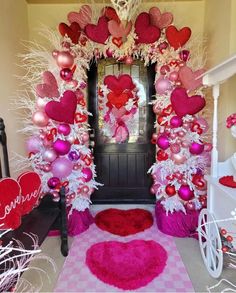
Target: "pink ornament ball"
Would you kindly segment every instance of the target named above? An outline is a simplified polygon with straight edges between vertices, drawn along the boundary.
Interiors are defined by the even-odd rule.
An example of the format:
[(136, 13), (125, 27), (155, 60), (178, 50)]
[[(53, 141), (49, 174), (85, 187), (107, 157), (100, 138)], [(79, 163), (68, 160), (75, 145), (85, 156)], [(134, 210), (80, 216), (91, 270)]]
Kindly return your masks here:
[(43, 159), (48, 162), (53, 162), (57, 157), (57, 152), (56, 154), (55, 150), (51, 149), (47, 149), (43, 154)]
[(63, 134), (65, 136), (69, 135), (71, 131), (70, 125), (65, 123), (61, 123), (63, 124), (59, 124), (57, 130), (58, 128), (58, 133), (61, 134)]
[(171, 89), (171, 84), (169, 80), (164, 78), (160, 78), (156, 81), (155, 86), (156, 92), (161, 95), (166, 93), (167, 91)]
[(41, 111), (37, 111), (33, 114), (32, 118), (32, 122), (37, 126), (40, 127), (44, 127), (48, 125), (49, 119), (45, 112)]
[(37, 136), (33, 136), (29, 138), (26, 142), (26, 149), (28, 153), (32, 152), (34, 153), (38, 153), (40, 150), (42, 146), (42, 142), (40, 138)]
[(80, 192), (82, 196), (88, 197), (89, 195), (89, 187), (85, 185), (81, 187)]
[(173, 82), (177, 80), (178, 80), (178, 72), (174, 71), (170, 73), (169, 76), (169, 80)]
[(68, 141), (60, 140), (62, 139), (57, 139), (53, 144), (53, 148), (59, 156), (60, 155), (64, 155), (66, 154), (70, 151), (71, 145)]
[(82, 136), (82, 140), (85, 144), (88, 140), (89, 142), (89, 134), (88, 133), (84, 133)]
[(185, 162), (187, 159), (183, 154), (179, 153), (172, 153), (170, 157), (174, 162), (176, 165), (180, 165), (184, 163), (185, 163)]
[(60, 179), (56, 177), (51, 177), (48, 181), (47, 183), (49, 188), (52, 189), (56, 188), (56, 185), (57, 187), (60, 183)]
[(62, 158), (58, 158), (52, 163), (51, 168), (52, 166), (52, 170), (51, 170), (54, 177), (58, 177), (60, 179), (68, 177), (71, 173), (73, 169), (73, 163), (68, 159), (64, 157), (60, 157)]
[(91, 180), (93, 176), (92, 170), (89, 168), (83, 168), (82, 171), (83, 177), (85, 180), (85, 182), (87, 182)]
[(185, 201), (189, 201), (189, 200), (193, 199), (194, 195), (194, 192), (190, 189), (189, 185), (181, 185), (181, 186), (178, 191), (178, 194), (181, 199)]
[(71, 81), (73, 78), (73, 73), (71, 69), (69, 68), (63, 68), (60, 72), (60, 77), (65, 81)]
[(172, 128), (176, 128), (181, 127), (183, 123), (182, 118), (177, 116), (173, 116), (170, 120), (170, 124)]
[(169, 148), (170, 144), (167, 136), (165, 135), (160, 135), (157, 140), (157, 144), (161, 149), (165, 150)]
[(69, 68), (73, 66), (74, 62), (74, 57), (67, 51), (61, 51), (63, 52), (58, 52), (56, 56), (55, 55), (56, 61), (58, 66), (62, 68)]
[(170, 149), (172, 153), (177, 154), (181, 151), (181, 148), (179, 144), (175, 143), (171, 145), (170, 144)]
[(113, 51), (112, 50), (108, 48), (106, 51), (106, 55), (108, 58), (112, 58), (113, 56)]
[(189, 149), (190, 153), (194, 155), (200, 155), (204, 150), (204, 144), (201, 144), (194, 142), (190, 145)]
[(36, 102), (36, 107), (37, 105), (38, 110), (44, 111), (44, 109), (46, 105), (48, 102), (47, 100), (42, 98), (38, 98)]
[(133, 58), (131, 56), (127, 56), (125, 59), (125, 64), (127, 65), (131, 65), (133, 62)]

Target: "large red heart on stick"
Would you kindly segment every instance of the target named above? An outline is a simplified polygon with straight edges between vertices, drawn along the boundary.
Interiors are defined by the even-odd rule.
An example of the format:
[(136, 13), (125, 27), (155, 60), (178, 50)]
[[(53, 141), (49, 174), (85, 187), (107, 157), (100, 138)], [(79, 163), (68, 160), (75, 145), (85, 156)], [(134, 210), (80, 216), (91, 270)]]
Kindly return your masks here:
[(145, 286), (161, 273), (165, 267), (167, 259), (167, 253), (161, 245), (152, 240), (147, 241), (143, 240), (134, 240), (126, 243), (115, 241), (107, 241), (94, 244), (87, 250), (86, 257), (86, 263), (92, 273), (99, 279), (108, 284), (115, 286), (124, 290), (134, 290), (139, 288)]
[(129, 99), (129, 95), (126, 93), (124, 93), (118, 94), (114, 92), (110, 92), (109, 94), (108, 92), (107, 98), (108, 102), (109, 102), (115, 107), (118, 109), (119, 109), (124, 106), (125, 106), (127, 102)]
[(137, 34), (138, 38), (136, 41), (138, 43), (143, 43), (148, 44), (156, 42), (160, 37), (160, 30), (158, 27), (151, 25), (151, 22), (149, 13), (144, 12), (140, 14), (139, 14), (135, 22), (135, 33)]
[(189, 97), (187, 94), (186, 89), (182, 88), (177, 88), (172, 92), (171, 97), (171, 103), (174, 110), (176, 114), (180, 117), (182, 117), (188, 114), (193, 115), (197, 113), (202, 110), (205, 106), (205, 100), (202, 96), (198, 95), (193, 96)]
[(77, 44), (81, 33), (81, 29), (78, 23), (76, 22), (72, 22), (70, 26), (64, 23), (60, 23), (59, 26), (59, 31), (63, 37), (64, 36), (67, 35), (71, 40), (74, 44)]
[(23, 215), (27, 214), (37, 205), (39, 197), (41, 190), (41, 180), (38, 174), (34, 172), (25, 172), (18, 177), (17, 180), (21, 188), (22, 202), (21, 200), (22, 205), (22, 209), (21, 214)]
[(77, 104), (77, 100), (76, 95), (73, 91), (67, 90), (60, 99), (60, 102), (55, 101), (51, 101), (47, 103), (45, 107), (45, 111), (49, 118), (59, 122), (63, 122), (73, 124), (74, 122), (74, 115), (76, 110)]
[(49, 71), (45, 71), (44, 73), (43, 71), (43, 84), (38, 84), (36, 87), (36, 92), (39, 97), (43, 98), (48, 97), (48, 98), (59, 97), (58, 85), (56, 79), (53, 74)]
[(191, 29), (187, 27), (185, 27), (179, 30), (174, 26), (168, 26), (166, 30), (166, 36), (169, 43), (175, 50), (183, 46), (189, 39), (191, 35)]
[(121, 94), (123, 91), (128, 90), (132, 91), (135, 87), (135, 86), (130, 75), (126, 74), (123, 74), (117, 77), (114, 75), (107, 75), (104, 79), (104, 84), (107, 85), (108, 89), (118, 94)]
[(108, 19), (104, 16), (103, 16), (99, 18), (97, 25), (91, 24), (86, 25), (85, 28), (85, 32), (88, 38), (93, 41), (98, 43), (105, 44), (105, 43), (108, 38), (110, 34), (108, 28)]
[(1, 225), (0, 229), (15, 229), (20, 226), (21, 222), (21, 189), (17, 181), (13, 179), (9, 178), (5, 178), (0, 180), (0, 225)]

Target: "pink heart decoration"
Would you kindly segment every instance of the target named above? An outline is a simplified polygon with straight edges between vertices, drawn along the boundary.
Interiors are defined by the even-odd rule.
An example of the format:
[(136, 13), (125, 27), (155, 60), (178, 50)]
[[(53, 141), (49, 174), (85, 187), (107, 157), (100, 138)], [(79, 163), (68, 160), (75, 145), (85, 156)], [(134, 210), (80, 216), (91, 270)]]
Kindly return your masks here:
[(161, 12), (158, 7), (153, 7), (149, 9), (150, 19), (151, 24), (161, 29), (165, 28), (171, 24), (173, 20), (173, 16), (172, 13), (167, 12), (161, 13)]
[(126, 110), (125, 107), (122, 107), (118, 109), (116, 108), (112, 108), (112, 111), (111, 111), (115, 118), (118, 119), (125, 115), (126, 114)]
[(17, 180), (21, 188), (22, 202), (21, 200), (22, 205), (22, 209), (21, 214), (22, 215), (28, 214), (37, 204), (39, 199), (39, 197), (41, 190), (41, 180), (38, 174), (34, 172), (25, 172), (18, 177)]
[(164, 248), (156, 242), (151, 240), (147, 241), (143, 240), (134, 240), (126, 243), (115, 241), (107, 241), (94, 244), (87, 250), (86, 257), (86, 263), (91, 272), (99, 279), (107, 284), (112, 285), (124, 290), (134, 290), (147, 285), (151, 281), (160, 274), (161, 274), (165, 267), (167, 259), (167, 254)]
[(171, 95), (171, 103), (174, 110), (176, 114), (180, 117), (182, 117), (188, 114), (193, 115), (197, 113), (202, 110), (205, 106), (205, 100), (202, 96), (198, 95), (193, 96), (189, 97), (187, 94), (186, 89), (182, 88), (179, 87), (174, 90)]
[(20, 226), (21, 222), (21, 189), (17, 181), (13, 179), (9, 178), (0, 179), (0, 225), (3, 224), (0, 228), (1, 229), (15, 229)]
[(42, 98), (48, 97), (49, 98), (59, 97), (58, 85), (56, 79), (53, 74), (49, 71), (45, 71), (44, 73), (43, 71), (43, 84), (38, 84), (36, 87), (36, 95)]
[(68, 21), (71, 23), (75, 22), (78, 23), (81, 28), (84, 29), (86, 25), (90, 23), (91, 22), (92, 12), (91, 7), (88, 5), (82, 5), (79, 12), (70, 12), (67, 16)]
[(140, 14), (139, 14), (135, 22), (135, 33), (137, 34), (138, 38), (136, 41), (138, 43), (143, 43), (147, 44), (156, 42), (160, 37), (160, 35), (161, 33), (159, 28), (151, 24), (150, 20), (150, 16), (149, 13), (144, 12)]
[(88, 38), (93, 41), (98, 43), (105, 44), (106, 41), (110, 35), (108, 28), (108, 20), (105, 16), (101, 16), (98, 21), (97, 25), (91, 24), (87, 24), (85, 27), (85, 32)]
[(131, 76), (127, 74), (123, 74), (117, 77), (114, 75), (107, 75), (104, 79), (104, 84), (107, 85), (108, 89), (109, 89), (117, 94), (121, 94), (123, 91), (128, 90), (132, 91), (135, 87), (135, 86), (133, 83)]
[(179, 71), (179, 77), (184, 87), (189, 90), (194, 90), (201, 86), (202, 84), (202, 78), (197, 79), (198, 76), (202, 75), (205, 71), (204, 69), (200, 69), (194, 72), (189, 67), (185, 66), (183, 67), (181, 67)]
[(122, 37), (126, 37), (130, 32), (132, 28), (132, 23), (130, 20), (125, 27), (121, 24), (123, 23), (119, 23), (114, 20), (110, 20), (108, 23), (108, 29), (110, 33), (113, 37), (119, 38)]

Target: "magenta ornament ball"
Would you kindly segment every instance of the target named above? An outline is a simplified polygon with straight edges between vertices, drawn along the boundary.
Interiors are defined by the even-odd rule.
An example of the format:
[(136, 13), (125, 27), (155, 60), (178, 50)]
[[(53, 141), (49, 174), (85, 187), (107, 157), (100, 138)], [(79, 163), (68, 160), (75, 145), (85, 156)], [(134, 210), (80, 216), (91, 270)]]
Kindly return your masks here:
[(57, 157), (57, 152), (56, 154), (55, 150), (51, 149), (47, 149), (43, 154), (43, 159), (48, 162), (53, 162)]
[(73, 66), (74, 62), (74, 58), (70, 53), (66, 51), (61, 51), (63, 52), (58, 52), (56, 56), (55, 55), (56, 59), (57, 65), (62, 68), (69, 68)]
[(61, 134), (63, 134), (65, 136), (69, 135), (71, 131), (70, 125), (65, 123), (61, 123), (63, 124), (59, 124), (57, 130), (58, 128), (58, 133)]
[(60, 179), (68, 177), (71, 173), (73, 169), (73, 163), (68, 159), (64, 157), (60, 157), (62, 158), (58, 158), (52, 163), (51, 167), (52, 167), (51, 171), (54, 177), (58, 177)]
[(71, 81), (73, 78), (73, 73), (71, 69), (69, 68), (63, 68), (60, 72), (60, 77), (65, 81)]
[(185, 63), (188, 59), (190, 54), (191, 53), (187, 50), (182, 50), (179, 54), (181, 61), (182, 59)]
[(91, 180), (93, 176), (92, 170), (89, 168), (83, 168), (82, 170), (83, 176), (85, 180), (85, 182), (87, 182)]
[(161, 94), (165, 94), (167, 91), (171, 89), (171, 84), (169, 80), (164, 78), (160, 78), (156, 81), (155, 86), (156, 92), (161, 95)]
[(166, 150), (168, 147), (169, 149), (170, 144), (167, 136), (165, 135), (160, 135), (157, 140), (157, 144), (161, 149)]
[(60, 185), (60, 179), (57, 177), (51, 177), (48, 181), (47, 183), (49, 188), (54, 189), (59, 183)]
[(66, 154), (70, 151), (71, 145), (68, 141), (60, 140), (62, 139), (57, 139), (53, 144), (53, 148), (59, 156), (60, 155), (64, 155)]
[(194, 192), (190, 189), (189, 185), (181, 185), (181, 186), (178, 191), (178, 194), (181, 199), (185, 201), (189, 201), (189, 200), (193, 199), (194, 195)]
[(32, 121), (36, 126), (40, 127), (44, 127), (48, 125), (49, 119), (45, 112), (41, 111), (36, 111), (34, 114), (33, 112)]
[(29, 138), (26, 142), (26, 148), (27, 152), (31, 153), (29, 152), (37, 153), (39, 152), (42, 145), (42, 143), (41, 139), (37, 136), (33, 136)]
[(194, 155), (198, 155), (202, 153), (204, 150), (204, 144), (201, 144), (194, 142), (190, 145), (189, 149), (190, 153)]
[(182, 118), (177, 116), (173, 116), (170, 120), (170, 124), (172, 128), (176, 128), (181, 127), (183, 123)]

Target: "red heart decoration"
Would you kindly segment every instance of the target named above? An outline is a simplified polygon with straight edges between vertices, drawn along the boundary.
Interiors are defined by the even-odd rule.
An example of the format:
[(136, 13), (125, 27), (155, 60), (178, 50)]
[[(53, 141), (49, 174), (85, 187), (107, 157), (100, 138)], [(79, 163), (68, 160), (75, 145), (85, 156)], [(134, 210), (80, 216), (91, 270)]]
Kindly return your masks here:
[(80, 113), (76, 113), (75, 116), (75, 122), (78, 123), (82, 123), (87, 121), (87, 115), (85, 115)]
[(74, 44), (78, 44), (79, 36), (80, 38), (81, 30), (80, 25), (76, 22), (72, 22), (69, 27), (68, 25), (64, 23), (60, 23), (59, 26), (59, 31), (63, 37), (64, 36), (67, 35), (71, 40)]
[(118, 47), (119, 49), (121, 47), (123, 43), (122, 38), (123, 37), (117, 38), (113, 37), (112, 39), (112, 43)]
[(9, 178), (0, 179), (0, 225), (3, 224), (0, 228), (1, 229), (15, 229), (20, 226), (21, 222), (21, 189), (17, 181), (13, 179)]
[(175, 50), (183, 46), (189, 39), (191, 35), (191, 29), (187, 27), (185, 27), (179, 30), (174, 26), (169, 26), (166, 30), (166, 36), (169, 43)]
[(174, 110), (176, 114), (180, 117), (182, 117), (188, 114), (193, 115), (197, 113), (202, 110), (205, 106), (205, 100), (202, 96), (198, 95), (193, 96), (189, 97), (187, 94), (186, 89), (179, 87), (174, 90), (171, 94), (171, 103)]
[(60, 102), (55, 101), (51, 101), (47, 103), (45, 107), (45, 111), (49, 118), (59, 122), (63, 122), (73, 124), (74, 122), (74, 115), (76, 110), (77, 104), (77, 100), (76, 95), (73, 91), (67, 90), (60, 99)]
[(160, 37), (161, 31), (160, 33), (160, 29), (155, 26), (151, 25), (149, 13), (144, 12), (140, 14), (139, 14), (135, 22), (135, 33), (137, 34), (138, 38), (136, 41), (138, 43), (143, 43), (148, 44), (156, 42)]
[(201, 69), (194, 72), (189, 67), (185, 66), (183, 67), (181, 67), (179, 71), (179, 77), (182, 83), (185, 88), (191, 91), (196, 89), (202, 85), (202, 78), (197, 79), (198, 76), (202, 75), (205, 71), (204, 69)]
[(169, 116), (173, 111), (172, 105), (168, 105), (167, 107), (162, 110), (161, 114), (164, 116)]
[(21, 214), (23, 215), (27, 214), (37, 205), (39, 198), (39, 197), (41, 190), (41, 180), (38, 174), (34, 172), (25, 172), (18, 177), (17, 180), (21, 188), (22, 202), (21, 200), (22, 206), (22, 210)]
[(45, 71), (44, 73), (43, 71), (43, 84), (38, 84), (36, 87), (36, 92), (39, 97), (43, 98), (48, 97), (48, 98), (59, 97), (58, 85), (56, 79), (53, 74), (49, 71)]
[(105, 44), (105, 43), (108, 38), (110, 34), (108, 28), (108, 19), (104, 16), (103, 16), (99, 18), (97, 25), (91, 24), (86, 25), (85, 30), (85, 32), (88, 38), (93, 41), (98, 43)]
[(173, 19), (173, 17), (172, 13), (167, 12), (163, 13), (162, 14), (158, 7), (153, 7), (149, 9), (150, 19), (151, 24), (161, 29), (165, 28), (172, 23)]
[(117, 77), (114, 75), (107, 75), (104, 79), (104, 84), (107, 85), (108, 89), (119, 94), (126, 90), (128, 90), (132, 91), (135, 87), (135, 86), (133, 83), (131, 76), (127, 74), (122, 74)]
[(133, 240), (129, 242), (107, 241), (94, 244), (87, 250), (86, 257), (86, 263), (91, 272), (99, 279), (107, 284), (112, 285), (124, 290), (134, 290), (147, 285), (163, 271), (166, 265), (167, 257), (167, 253), (161, 245), (152, 240)]
[(157, 153), (157, 160), (162, 161), (164, 161), (168, 159), (168, 154), (163, 150), (159, 150)]
[(82, 5), (79, 12), (70, 12), (67, 16), (68, 21), (72, 24), (74, 22), (78, 23), (80, 27), (80, 28), (84, 29), (86, 25), (90, 23), (91, 22), (92, 12), (91, 7), (88, 5)]
[(126, 37), (130, 32), (132, 28), (132, 23), (130, 20), (125, 27), (124, 27), (122, 23), (119, 23), (114, 20), (110, 20), (108, 23), (108, 29), (110, 33), (113, 37), (119, 38)]
[(113, 20), (117, 22), (118, 23), (120, 23), (120, 20), (114, 8), (109, 6), (107, 7), (105, 7), (102, 11), (102, 15), (103, 15), (109, 19), (109, 20)]
[(193, 132), (197, 132), (200, 136), (201, 135), (203, 131), (200, 125), (198, 124), (200, 123), (194, 122), (193, 123), (191, 127), (191, 131)]
[(107, 98), (108, 102), (109, 102), (115, 107), (118, 109), (119, 109), (124, 106), (125, 106), (125, 105), (129, 99), (129, 95), (126, 93), (117, 94), (114, 92), (110, 92), (107, 96)]

